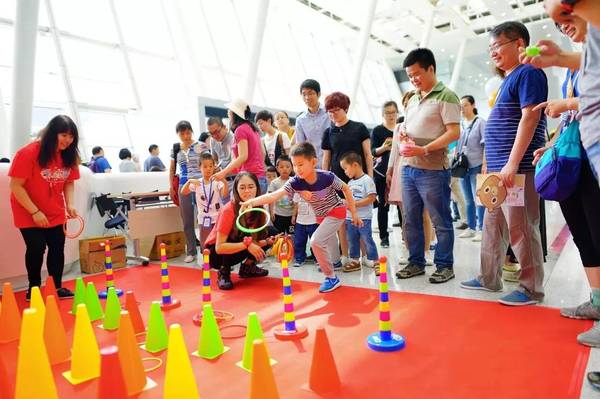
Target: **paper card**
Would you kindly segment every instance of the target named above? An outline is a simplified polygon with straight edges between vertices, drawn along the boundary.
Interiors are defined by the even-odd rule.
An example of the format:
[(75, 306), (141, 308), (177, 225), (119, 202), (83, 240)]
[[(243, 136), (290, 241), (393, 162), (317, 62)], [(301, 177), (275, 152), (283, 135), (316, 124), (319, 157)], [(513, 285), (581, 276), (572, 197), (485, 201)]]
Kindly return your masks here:
[(484, 206), (491, 211), (503, 205), (516, 207), (520, 207), (524, 206), (524, 197), (525, 175), (516, 173), (513, 187), (507, 188), (502, 185), (499, 173), (490, 173), (488, 174), (478, 174), (476, 187), (477, 205)]

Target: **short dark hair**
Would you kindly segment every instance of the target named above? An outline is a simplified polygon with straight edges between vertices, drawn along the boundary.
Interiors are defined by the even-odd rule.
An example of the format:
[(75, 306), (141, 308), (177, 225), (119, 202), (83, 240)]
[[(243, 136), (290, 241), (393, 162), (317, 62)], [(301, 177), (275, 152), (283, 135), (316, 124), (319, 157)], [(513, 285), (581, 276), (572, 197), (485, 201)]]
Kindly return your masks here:
[(396, 102), (392, 100), (387, 100), (389, 101), (384, 102), (382, 106), (382, 109), (386, 108), (390, 106), (394, 106), (397, 112), (399, 110), (398, 106)]
[(303, 142), (297, 144), (292, 147), (290, 156), (294, 157), (295, 156), (300, 156), (310, 160), (316, 158), (317, 158), (315, 147), (309, 142)]
[(289, 162), (291, 165), (291, 158), (289, 156), (285, 155), (281, 155), (277, 160), (276, 162), (276, 166), (279, 166), (279, 163), (282, 162)]
[(215, 161), (213, 156), (212, 155), (209, 151), (205, 151), (200, 154), (200, 162), (204, 161), (205, 160), (210, 160), (214, 162)]
[(356, 152), (348, 152), (344, 154), (343, 154), (341, 158), (341, 161), (343, 161), (349, 164), (357, 163), (362, 166), (362, 159), (361, 155)]
[(409, 52), (405, 59), (403, 63), (403, 69), (413, 65), (417, 62), (423, 69), (427, 69), (432, 65), (435, 73), (436, 69), (436, 63), (435, 58), (433, 53), (430, 49), (426, 48), (418, 48)]
[(1, 158), (0, 159), (0, 163), (10, 163), (10, 159), (5, 157)]
[(154, 151), (156, 149), (158, 149), (158, 145), (154, 144), (151, 144), (148, 149), (148, 150), (151, 154), (153, 150)]
[(199, 137), (199, 141), (203, 143), (205, 143), (207, 139), (211, 138), (210, 137), (210, 133), (206, 132), (202, 132)]
[(530, 35), (527, 28), (523, 23), (516, 21), (508, 21), (500, 24), (496, 26), (490, 31), (490, 35), (494, 38), (498, 38), (502, 34), (507, 38), (511, 40), (523, 39), (525, 46), (528, 46), (530, 42)]
[(96, 146), (92, 148), (92, 155), (96, 155), (103, 151), (103, 150), (101, 146)]
[(176, 131), (177, 133), (182, 132), (188, 130), (193, 131), (192, 127), (189, 121), (183, 120), (179, 122), (178, 122), (176, 126)]
[(125, 148), (122, 148), (119, 152), (119, 159), (123, 160), (132, 157), (132, 155), (129, 149)]
[[(467, 100), (470, 104), (474, 106), (475, 104), (475, 98), (471, 95), (465, 95), (460, 98), (463, 99)], [(478, 115), (478, 111), (476, 107), (474, 107), (473, 111), (475, 115)]]
[(221, 117), (214, 117), (209, 117), (207, 121), (207, 126), (214, 125), (222, 126), (224, 125)]
[(259, 121), (260, 120), (267, 121), (270, 119), (272, 124), (273, 120), (273, 115), (270, 111), (266, 110), (260, 110), (255, 116), (255, 122)]
[(266, 172), (275, 173), (277, 173), (276, 167), (271, 165), (266, 168)]
[(303, 89), (309, 89), (314, 90), (320, 96), (321, 90), (319, 82), (313, 79), (306, 79), (301, 83), (300, 88), (300, 92), (301, 94)]

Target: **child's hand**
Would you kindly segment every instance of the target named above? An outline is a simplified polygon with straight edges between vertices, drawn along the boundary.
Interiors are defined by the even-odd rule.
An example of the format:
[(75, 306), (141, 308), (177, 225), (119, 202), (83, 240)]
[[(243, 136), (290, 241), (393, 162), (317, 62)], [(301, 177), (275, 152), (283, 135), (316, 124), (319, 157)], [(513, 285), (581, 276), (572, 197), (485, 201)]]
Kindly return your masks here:
[(358, 227), (362, 227), (364, 225), (363, 221), (359, 218), (356, 212), (352, 212), (352, 224), (353, 224)]
[(252, 207), (252, 200), (248, 200), (248, 201), (240, 203), (240, 212), (242, 212), (248, 209), (251, 209)]

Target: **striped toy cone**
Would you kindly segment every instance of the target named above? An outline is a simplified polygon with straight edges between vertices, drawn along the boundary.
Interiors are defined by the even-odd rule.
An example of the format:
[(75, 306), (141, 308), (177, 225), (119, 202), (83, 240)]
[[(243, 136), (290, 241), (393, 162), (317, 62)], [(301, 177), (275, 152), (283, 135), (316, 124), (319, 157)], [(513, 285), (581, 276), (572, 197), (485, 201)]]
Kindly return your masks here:
[[(289, 274), (288, 261), (285, 257), (281, 259), (282, 273), (283, 295), (284, 313), (284, 326), (274, 329), (273, 333), (275, 337), (280, 340), (296, 340), (304, 338), (308, 336), (308, 331), (306, 327), (299, 323), (296, 323), (294, 309), (291, 281)], [(288, 246), (286, 243), (286, 249)]]
[(21, 325), (21, 315), (10, 283), (6, 281), (3, 285), (2, 305), (0, 309), (0, 343), (7, 343), (19, 340)]
[(70, 359), (70, 349), (69, 347), (66, 333), (55, 296), (49, 295), (46, 299), (46, 309), (44, 327), (44, 338), (50, 364), (54, 365), (66, 362)]
[(43, 337), (43, 324), (44, 322), (38, 309), (37, 308), (26, 309), (23, 313), (23, 323), (20, 336), (15, 393), (15, 399), (23, 399), (36, 398), (53, 399), (58, 398), (56, 387), (46, 350)]

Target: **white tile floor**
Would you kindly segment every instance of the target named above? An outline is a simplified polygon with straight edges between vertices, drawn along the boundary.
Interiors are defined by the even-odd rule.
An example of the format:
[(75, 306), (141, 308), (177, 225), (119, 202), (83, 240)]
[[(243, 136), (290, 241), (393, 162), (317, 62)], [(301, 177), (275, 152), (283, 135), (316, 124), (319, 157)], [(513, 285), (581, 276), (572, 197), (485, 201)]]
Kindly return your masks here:
[[(541, 306), (552, 307), (575, 306), (589, 298), (589, 287), (579, 257), (578, 251), (570, 237), (561, 253), (550, 252), (547, 259), (544, 282), (546, 297)], [(461, 289), (458, 283), (476, 276), (479, 270), (479, 244), (467, 239), (455, 238), (455, 245), (454, 249), (456, 278), (444, 284), (430, 284), (426, 275), (406, 280), (389, 279), (389, 289), (393, 290), (490, 301), (496, 301), (503, 293), (489, 293)], [(390, 234), (390, 248), (379, 250), (380, 255), (387, 255), (390, 272), (389, 277), (394, 276), (398, 268), (398, 259), (407, 253), (402, 244), (400, 228), (396, 227)], [(339, 273), (343, 285), (361, 287), (377, 288), (377, 280), (371, 269), (363, 269), (362, 271), (350, 273)], [(550, 246), (565, 223), (557, 203), (546, 203), (548, 246)], [(322, 282), (323, 276), (313, 263), (308, 263), (300, 268), (290, 268), (292, 280)], [(600, 370), (600, 350), (593, 348), (586, 371)], [(270, 270), (270, 276), (281, 277), (279, 265), (271, 258), (262, 265)], [(600, 393), (592, 389), (585, 380), (582, 387), (582, 398), (600, 398)], [(196, 267), (196, 264), (185, 264), (182, 256), (169, 260), (169, 264)], [(515, 283), (505, 283), (504, 293), (509, 292), (515, 287)], [(396, 220), (395, 208), (390, 215), (390, 221)], [(64, 277), (68, 279), (76, 277), (77, 273), (73, 272)], [(434, 267), (427, 267), (427, 276), (434, 271)], [(374, 232), (375, 241), (379, 244), (378, 234)], [(375, 229), (376, 229), (376, 217), (374, 217)]]

